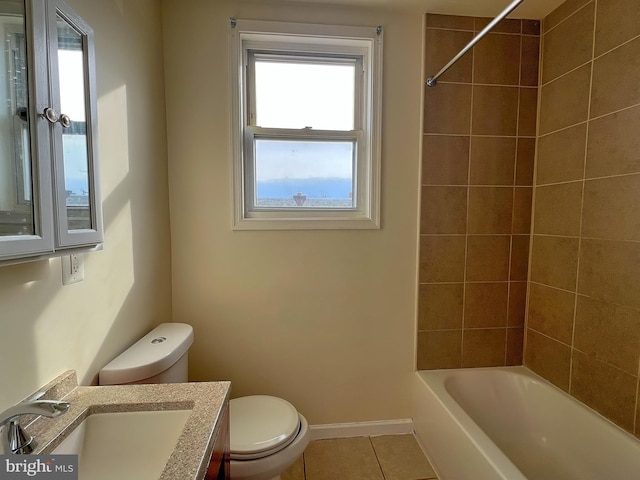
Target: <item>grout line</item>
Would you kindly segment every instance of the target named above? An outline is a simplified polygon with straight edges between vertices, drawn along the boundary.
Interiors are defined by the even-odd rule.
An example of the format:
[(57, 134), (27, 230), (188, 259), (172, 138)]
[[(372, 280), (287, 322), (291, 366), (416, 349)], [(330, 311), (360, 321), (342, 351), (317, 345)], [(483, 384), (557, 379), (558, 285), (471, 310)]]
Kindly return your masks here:
[(472, 138), (476, 137), (483, 138), (505, 138), (507, 139), (524, 138), (534, 139), (538, 138), (534, 135), (495, 135), (479, 134), (457, 133), (449, 133), (427, 132), (423, 132), (423, 136), (431, 136), (436, 137), (440, 136), (449, 137), (468, 137)]
[(554, 234), (538, 233), (533, 236), (540, 237), (558, 238), (565, 239), (580, 239), (593, 241), (606, 242), (614, 242), (618, 243), (622, 242), (630, 244), (636, 244), (640, 243), (640, 240), (626, 239), (620, 239), (600, 237), (595, 237), (572, 235), (562, 235)]
[[(473, 30), (460, 28), (440, 27), (426, 25), (425, 30), (451, 31), (460, 32), (472, 33), (474, 38), (482, 30), (477, 30), (474, 28)], [(531, 37), (537, 38), (541, 36), (542, 33), (538, 35), (529, 33), (517, 32), (502, 32), (491, 30), (488, 34), (497, 35), (515, 35)]]
[[(514, 154), (514, 165), (512, 183), (513, 183), (512, 192), (512, 207), (511, 224), (509, 240), (509, 260), (507, 282), (507, 301), (506, 308), (505, 327), (509, 327), (509, 318), (511, 303), (511, 279), (513, 260), (514, 227), (516, 210), (515, 206), (516, 202), (516, 190), (518, 167), (518, 155), (520, 143), (519, 135), (520, 131), (520, 121), (521, 93), (522, 91), (519, 87), (518, 94), (518, 98), (516, 116), (516, 146)], [(518, 79), (518, 84), (521, 85), (522, 81), (523, 53), (523, 45), (522, 36), (520, 36)], [(508, 336), (508, 330), (505, 328), (504, 351), (504, 359), (503, 363), (506, 367), (508, 363), (508, 351), (509, 347)]]
[[(561, 185), (580, 182), (581, 181), (585, 182), (599, 180), (605, 180), (614, 178), (627, 177), (633, 176), (640, 175), (640, 170), (639, 172), (635, 172), (616, 174), (606, 176), (586, 177), (582, 179), (578, 179), (572, 180), (549, 183), (538, 185), (539, 187), (542, 186), (546, 187), (551, 186)], [(586, 156), (585, 158), (585, 166), (586, 164)]]
[(382, 467), (378, 454), (372, 441), (370, 436), (368, 437), (369, 443), (370, 445), (375, 457), (378, 467), (383, 479), (387, 478)]
[[(574, 353), (575, 347), (575, 338), (577, 318), (578, 302), (578, 297), (580, 274), (582, 246), (583, 237), (582, 237), (584, 214), (583, 215), (585, 197), (587, 154), (589, 138), (589, 124), (587, 123), (583, 161), (582, 188), (580, 211), (580, 219), (577, 256), (576, 271), (576, 277), (574, 289), (576, 294), (574, 300), (574, 309), (573, 313), (569, 365), (569, 379), (568, 392), (572, 394), (573, 386)], [(593, 86), (594, 60), (597, 17), (597, 0), (595, 0), (593, 5), (594, 13), (594, 17), (592, 37), (592, 47), (590, 67), (589, 94), (587, 110), (587, 122), (589, 121), (591, 114)]]
[[(464, 352), (464, 339), (466, 308), (467, 286), (467, 266), (468, 258), (469, 222), (470, 218), (471, 168), (472, 139), (470, 136), (469, 146), (467, 154), (468, 163), (467, 180), (467, 199), (466, 203), (467, 209), (466, 213), (465, 234), (464, 268), (463, 273), (462, 317), (461, 330), (460, 366), (463, 366)], [(472, 66), (471, 77), (470, 115), (469, 126), (469, 133), (473, 135), (473, 106), (474, 96), (475, 64), (475, 46), (471, 51)]]
[[(581, 125), (587, 124), (591, 121), (598, 120), (635, 108), (640, 107), (640, 102), (632, 105), (621, 108), (601, 115), (595, 116), (591, 118), (571, 125), (556, 129), (540, 135), (539, 138), (543, 138)], [(438, 135), (436, 134), (427, 134), (430, 135)]]

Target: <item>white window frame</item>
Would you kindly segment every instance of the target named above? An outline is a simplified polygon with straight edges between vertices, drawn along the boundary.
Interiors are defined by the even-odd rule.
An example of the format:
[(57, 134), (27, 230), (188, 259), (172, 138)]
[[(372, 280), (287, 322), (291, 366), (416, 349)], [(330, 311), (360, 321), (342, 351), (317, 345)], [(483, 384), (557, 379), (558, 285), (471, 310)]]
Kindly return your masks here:
[[(380, 229), (381, 112), (383, 35), (381, 27), (356, 27), (242, 20), (230, 19), (230, 54), (233, 169), (233, 230), (359, 229)], [(301, 57), (338, 58), (347, 56), (354, 59), (363, 76), (356, 86), (354, 131), (261, 128), (253, 124), (250, 114), (252, 107), (250, 74), (252, 60), (262, 52), (271, 55), (283, 54)], [(353, 140), (357, 152), (354, 162), (355, 208), (275, 208), (255, 207), (254, 140), (259, 138), (309, 140)]]

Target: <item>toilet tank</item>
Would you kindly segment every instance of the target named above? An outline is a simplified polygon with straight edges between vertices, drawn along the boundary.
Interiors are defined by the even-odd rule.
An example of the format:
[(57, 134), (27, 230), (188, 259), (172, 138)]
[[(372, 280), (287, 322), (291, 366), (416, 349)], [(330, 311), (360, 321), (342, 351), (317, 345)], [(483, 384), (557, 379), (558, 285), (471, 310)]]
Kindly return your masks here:
[(182, 323), (163, 323), (143, 337), (104, 367), (99, 374), (99, 385), (114, 385), (152, 383), (180, 383), (188, 381), (188, 350), (193, 342), (193, 329), (190, 325)]

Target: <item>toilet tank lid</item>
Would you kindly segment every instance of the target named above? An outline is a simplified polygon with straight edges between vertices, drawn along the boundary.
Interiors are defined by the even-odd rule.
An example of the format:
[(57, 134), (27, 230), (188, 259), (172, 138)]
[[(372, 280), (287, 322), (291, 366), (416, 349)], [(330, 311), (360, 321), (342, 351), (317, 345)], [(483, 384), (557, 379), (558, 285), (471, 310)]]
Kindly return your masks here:
[(114, 385), (134, 382), (149, 378), (166, 370), (179, 360), (187, 351), (193, 342), (193, 329), (190, 325), (182, 323), (162, 323), (114, 359), (99, 372), (99, 385)]

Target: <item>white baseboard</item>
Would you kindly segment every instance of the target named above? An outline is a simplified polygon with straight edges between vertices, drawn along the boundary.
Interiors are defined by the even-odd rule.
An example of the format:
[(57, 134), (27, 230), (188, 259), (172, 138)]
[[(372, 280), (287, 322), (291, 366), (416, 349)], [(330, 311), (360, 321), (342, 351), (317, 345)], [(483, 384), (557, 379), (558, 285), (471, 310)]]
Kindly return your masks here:
[(396, 420), (380, 421), (315, 425), (310, 425), (310, 439), (315, 440), (369, 436), (410, 434), (414, 431), (412, 419), (400, 419)]

